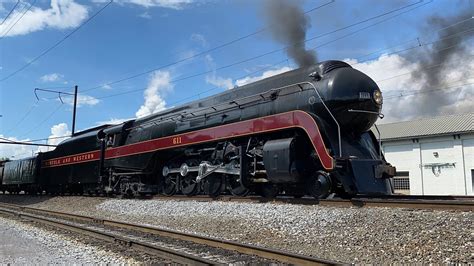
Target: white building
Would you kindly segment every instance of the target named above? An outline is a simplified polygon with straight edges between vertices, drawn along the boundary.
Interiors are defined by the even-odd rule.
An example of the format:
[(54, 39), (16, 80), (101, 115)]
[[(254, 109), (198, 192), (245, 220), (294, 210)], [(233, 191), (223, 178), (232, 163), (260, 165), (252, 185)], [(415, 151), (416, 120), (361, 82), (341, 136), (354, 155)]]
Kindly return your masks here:
[(474, 112), (469, 114), (453, 115), (420, 120), (378, 125), (381, 135), (383, 151), (387, 160), (397, 168), (397, 176), (394, 180), (396, 192), (414, 195), (474, 195)]

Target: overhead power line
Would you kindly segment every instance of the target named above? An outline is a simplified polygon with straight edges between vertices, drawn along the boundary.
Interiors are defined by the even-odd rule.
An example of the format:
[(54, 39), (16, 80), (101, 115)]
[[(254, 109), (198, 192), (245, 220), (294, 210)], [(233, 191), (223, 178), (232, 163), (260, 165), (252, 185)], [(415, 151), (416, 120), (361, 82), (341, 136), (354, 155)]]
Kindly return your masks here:
[(431, 93), (439, 91), (450, 91), (456, 89), (464, 88), (465, 86), (474, 85), (474, 82), (470, 82), (468, 83), (460, 84), (447, 87), (430, 89), (426, 90), (418, 90), (407, 93), (401, 93), (398, 95), (393, 95), (388, 97), (384, 97), (384, 100), (388, 100), (401, 98), (420, 94)]
[(56, 145), (44, 144), (40, 144), (25, 142), (19, 142), (13, 141), (15, 142), (7, 141), (0, 141), (0, 144), (18, 145), (35, 146), (43, 146), (52, 147), (56, 147)]
[[(439, 40), (425, 43), (420, 42), (413, 46), (385, 54), (386, 55), (388, 56), (405, 52), (423, 47), (424, 47), (439, 43), (444, 41), (450, 39), (457, 37), (457, 35), (463, 35), (474, 31), (474, 28), (470, 28), (470, 29), (460, 32), (455, 33)], [(350, 65), (353, 66), (358, 65), (363, 63), (369, 61), (377, 59), (373, 57), (362, 61), (358, 61), (357, 63)], [(439, 52), (447, 50), (456, 47), (456, 45), (452, 45), (438, 50), (435, 52)], [(384, 49), (379, 51), (387, 50), (395, 47), (402, 46), (400, 45), (396, 45), (398, 46), (393, 46), (390, 48)], [(371, 53), (364, 56), (358, 58), (362, 58), (375, 53)], [(416, 38), (411, 41), (413, 41), (419, 39), (420, 38)]]
[(22, 123), (26, 118), (33, 110), (37, 105), (36, 103), (32, 105), (31, 106), (28, 110), (22, 117), (21, 119), (16, 122), (13, 126), (14, 127), (12, 127), (5, 132), (5, 134), (7, 134), (12, 131)]
[[(411, 4), (380, 14), (340, 28), (315, 36), (305, 40), (301, 42), (297, 42), (282, 48), (277, 49), (255, 56), (238, 61), (215, 69), (193, 74), (186, 76), (177, 78), (169, 82), (174, 83), (196, 77), (204, 75), (228, 68), (260, 58), (264, 57), (268, 55), (283, 51), (293, 46), (299, 45), (315, 39), (319, 38), (341, 31), (361, 24), (369, 21), (375, 19), (382, 17), (386, 15), (394, 13), (417, 4), (421, 3), (423, 1), (418, 1), (417, 3)], [(141, 91), (145, 90), (141, 88), (139, 89), (135, 89), (101, 97), (97, 99), (102, 99), (114, 97), (132, 93)], [(85, 92), (100, 88), (106, 85), (110, 85), (137, 77), (139, 77), (136, 75), (116, 81), (91, 88), (82, 91)], [(146, 74), (153, 71), (149, 71), (145, 72), (139, 75)]]
[[(415, 73), (416, 72), (423, 70), (433, 69), (444, 65), (446, 64), (446, 62), (443, 62), (439, 63), (427, 66), (424, 66), (413, 71), (411, 71), (396, 75), (388, 77), (383, 79), (377, 80), (375, 82), (379, 83), (403, 76)], [(462, 61), (463, 61), (474, 56), (474, 54), (471, 54), (464, 57), (463, 57)]]
[(354, 31), (337, 38), (329, 41), (322, 44), (317, 45), (311, 48), (310, 49), (314, 50), (318, 48), (320, 48), (343, 39), (356, 34), (367, 29), (372, 27), (383, 23), (387, 21), (395, 18), (419, 8), (432, 3), (435, 0), (431, 0), (423, 4), (416, 6), (412, 8), (396, 14), (392, 16), (383, 19), (369, 25), (363, 27)]
[(44, 141), (55, 139), (60, 139), (69, 138), (71, 137), (70, 133), (69, 135), (55, 137), (51, 137), (36, 139), (30, 140), (26, 142), (33, 142), (31, 143), (35, 142)]
[[(385, 15), (393, 13), (418, 4), (419, 3), (423, 2), (423, 0), (420, 1), (413, 4), (410, 4), (402, 7), (382, 14), (380, 14), (374, 17), (369, 18), (359, 22), (352, 24), (354, 26), (370, 20), (378, 18)], [(241, 37), (237, 39), (222, 45), (210, 49), (215, 50), (231, 44), (238, 40), (246, 38), (256, 34), (266, 29), (266, 28), (260, 30), (250, 34), (246, 36)], [(116, 94), (105, 96), (98, 99), (108, 98), (122, 95), (138, 91), (142, 91), (144, 89), (137, 89), (139, 90), (128, 91)], [(311, 12), (329, 4), (335, 1), (333, 0), (322, 5), (309, 10), (305, 11), (305, 14)], [(206, 71), (206, 72), (193, 75), (190, 77), (183, 77), (178, 80), (182, 80), (206, 74), (212, 71)], [(185, 98), (192, 98), (200, 95), (204, 93), (218, 89), (218, 86), (209, 90), (202, 92), (190, 97)], [(105, 84), (84, 90), (86, 92), (95, 89), (100, 88), (106, 85), (113, 84), (109, 83)], [(407, 12), (425, 5), (431, 3), (431, 1), (418, 6), (414, 8), (399, 14), (400, 15)], [(244, 60), (231, 65), (235, 65), (246, 62), (251, 60)], [(122, 81), (124, 80), (114, 81), (114, 84)], [(284, 59), (284, 60), (278, 63), (278, 64), (285, 61), (288, 61), (288, 59)], [(205, 50), (207, 51), (202, 52), (203, 54), (209, 52), (209, 50)], [(281, 49), (278, 49), (279, 52), (285, 49), (285, 48)], [(277, 52), (273, 51), (264, 55)], [(326, 33), (323, 35), (327, 35), (330, 33)], [(184, 100), (180, 100), (177, 102), (181, 102)], [(344, 28), (352, 26), (350, 25)], [(195, 57), (199, 55), (194, 55)], [(132, 76), (128, 78), (133, 78)], [(173, 82), (177, 82), (176, 80)], [(257, 57), (260, 58), (261, 56)]]
[(4, 33), (0, 38), (0, 40), (4, 38), (16, 25), (24, 16), (34, 5), (36, 2), (36, 0), (34, 0), (33, 3), (31, 3), (26, 9), (26, 5), (24, 9), (25, 10), (21, 15), (18, 20), (15, 21), (9, 29), (5, 32)]
[(0, 24), (0, 25), (4, 25), (3, 24), (9, 17), (19, 4), (20, 2), (20, 0), (17, 0), (16, 4), (13, 7), (6, 16)]
[(63, 104), (59, 104), (56, 109), (55, 109), (44, 119), (39, 123), (36, 125), (31, 129), (22, 135), (22, 136), (26, 136), (28, 135), (38, 128), (46, 122), (57, 112), (63, 107)]
[[(272, 27), (274, 25), (269, 25), (256, 31), (216, 46), (211, 48), (192, 55), (176, 61), (168, 63), (164, 65), (154, 68), (123, 78), (110, 82), (99, 85), (83, 90), (84, 93), (89, 91), (98, 89), (103, 87), (112, 85), (129, 80), (148, 74), (152, 72), (173, 66), (189, 60), (194, 59), (222, 48), (243, 40), (261, 33)], [(335, 0), (330, 1), (316, 7), (310, 9), (304, 12), (304, 15), (314, 11), (331, 4), (335, 2)]]
[(0, 79), (0, 83), (12, 77), (18, 73), (25, 69), (33, 63), (38, 60), (42, 57), (47, 54), (52, 50), (54, 49), (71, 36), (84, 26), (94, 19), (97, 16), (113, 2), (113, 0), (111, 0), (94, 14), (81, 24), (72, 31), (66, 35), (60, 40), (37, 56), (18, 69), (6, 76)]
[[(385, 97), (384, 96), (384, 100), (386, 100), (397, 99), (406, 97), (420, 94), (431, 93), (439, 91), (450, 91), (456, 89), (464, 88), (465, 86), (474, 85), (474, 82), (470, 82), (468, 83), (453, 85), (447, 84), (448, 87), (439, 88), (426, 90), (417, 90), (406, 93), (404, 92), (400, 93), (400, 95), (393, 95)], [(72, 136), (69, 135), (65, 136), (53, 137), (37, 139), (33, 140), (25, 141), (22, 143), (32, 143), (34, 142), (47, 140), (54, 139), (69, 138)], [(459, 81), (452, 82), (454, 83), (473, 78), (474, 77), (470, 77), (470, 78), (458, 80)], [(1, 139), (12, 142), (12, 141), (4, 138), (0, 138)], [(203, 91), (205, 92), (201, 92), (201, 94), (208, 92), (209, 91)], [(177, 101), (171, 104), (179, 103), (179, 101)]]
[(9, 141), (10, 142), (14, 142), (14, 140), (11, 140), (6, 138), (0, 137), (0, 140)]

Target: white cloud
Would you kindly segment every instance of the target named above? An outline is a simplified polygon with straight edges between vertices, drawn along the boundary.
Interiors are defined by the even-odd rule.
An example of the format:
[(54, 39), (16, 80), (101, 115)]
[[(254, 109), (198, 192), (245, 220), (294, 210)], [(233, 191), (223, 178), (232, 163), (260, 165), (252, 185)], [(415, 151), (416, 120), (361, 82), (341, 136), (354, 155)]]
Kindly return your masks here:
[[(48, 137), (47, 144), (52, 145), (57, 145), (61, 142), (66, 139), (71, 135), (71, 131), (67, 129), (69, 128), (68, 127), (66, 123), (62, 123), (54, 125), (51, 128), (51, 135)], [(44, 146), (46, 147), (39, 147), (37, 151), (38, 152), (43, 152), (47, 151), (54, 150), (54, 147), (48, 147)]]
[[(80, 94), (78, 96), (77, 103), (77, 107), (87, 106), (85, 105), (93, 106), (99, 103), (100, 101), (100, 100), (94, 97), (88, 95)], [(62, 96), (63, 102), (71, 106), (73, 106), (74, 102), (74, 98), (72, 97), (66, 97)]]
[(105, 89), (106, 90), (111, 90), (112, 88), (110, 85), (106, 84), (104, 84), (101, 88)]
[(235, 84), (238, 86), (243, 86), (243, 85), (258, 81), (259, 80), (263, 79), (276, 75), (292, 70), (293, 69), (287, 66), (286, 66), (278, 69), (277, 69), (270, 70), (263, 72), (263, 74), (259, 76), (250, 76), (240, 79), (236, 80)]
[(232, 89), (234, 87), (233, 82), (231, 78), (224, 78), (216, 75), (216, 64), (213, 58), (210, 54), (207, 54), (204, 58), (204, 60), (206, 64), (209, 69), (212, 69), (212, 74), (208, 75), (206, 75), (205, 82), (220, 88), (228, 89)]
[(154, 71), (151, 75), (147, 88), (144, 93), (144, 97), (145, 101), (143, 105), (139, 109), (136, 113), (137, 118), (143, 117), (166, 109), (166, 103), (163, 97), (163, 95), (174, 88), (173, 84), (171, 82), (171, 77), (169, 72), (165, 71)]
[(106, 125), (104, 124), (115, 125), (120, 124), (127, 121), (133, 119), (131, 118), (111, 118), (111, 119), (103, 121), (100, 121), (96, 122), (96, 125)]
[[(191, 4), (195, 1), (193, 0), (116, 0), (113, 2), (120, 4), (132, 4), (137, 5), (148, 8), (155, 7), (160, 7), (164, 8), (177, 9), (177, 10), (182, 9)], [(94, 2), (98, 2), (100, 3), (107, 2), (110, 0), (94, 0)]]
[(140, 14), (139, 17), (146, 19), (151, 19), (152, 17), (147, 11), (145, 12)]
[(207, 47), (208, 45), (208, 43), (206, 39), (202, 34), (194, 33), (193, 33), (190, 38), (193, 41), (197, 43), (203, 47)]
[(213, 75), (209, 76), (206, 76), (206, 82), (220, 88), (227, 89), (232, 89), (234, 86), (233, 82), (231, 78), (225, 78)]
[[(87, 7), (77, 3), (72, 0), (51, 0), (51, 7), (48, 9), (43, 9), (36, 7), (32, 7), (14, 27), (10, 30), (6, 36), (11, 36), (24, 35), (29, 33), (46, 29), (65, 29), (77, 27), (88, 17), (88, 12)], [(10, 16), (0, 27), (0, 32), (3, 34), (19, 19), (24, 9), (17, 8)]]
[[(6, 157), (12, 159), (18, 159), (32, 156), (32, 155), (38, 147), (32, 146), (21, 145), (5, 144), (0, 144), (0, 157)], [(30, 140), (31, 139), (19, 139), (15, 137), (7, 137), (3, 135), (0, 134), (0, 138), (5, 138), (11, 141), (15, 141), (26, 142)], [(4, 141), (6, 140), (0, 139), (0, 141)]]
[(216, 66), (215, 61), (211, 55), (207, 54), (204, 59), (208, 67), (209, 68), (214, 70), (211, 74), (206, 76), (205, 81), (210, 84), (214, 85), (214, 86), (226, 89), (231, 89), (237, 86), (242, 86), (246, 84), (250, 83), (266, 78), (286, 72), (293, 69), (287, 66), (276, 69), (268, 70), (262, 73), (262, 75), (256, 76), (249, 76), (239, 79), (234, 82), (231, 78), (227, 78), (221, 77), (216, 75), (216, 70), (215, 72)]
[[(422, 89), (426, 81), (422, 78), (413, 78), (411, 73), (419, 68), (425, 68), (430, 66), (421, 66), (417, 63), (414, 63), (399, 55), (382, 55), (377, 59), (366, 62), (360, 63), (353, 59), (346, 59), (345, 61), (353, 65), (353, 67), (363, 72), (376, 81), (382, 92), (384, 97), (383, 111), (385, 118), (377, 123), (386, 123), (404, 120), (409, 120), (436, 115), (446, 115), (459, 113), (474, 112), (474, 105), (472, 105), (472, 99), (474, 95), (474, 86), (470, 85), (457, 88), (455, 87), (464, 84), (474, 82), (472, 76), (468, 78), (463, 78), (463, 73), (474, 73), (474, 61), (472, 57), (465, 60), (465, 63), (459, 64), (454, 63), (444, 70), (442, 80), (443, 86), (439, 88), (429, 88), (429, 90), (436, 90), (423, 93), (416, 92)], [(437, 111), (428, 111), (430, 110), (422, 107), (427, 104)], [(430, 100), (433, 95), (437, 95), (432, 102), (425, 103)], [(443, 98), (445, 101), (437, 102), (435, 98)]]
[(64, 76), (58, 73), (50, 73), (52, 74), (47, 74), (40, 77), (40, 80), (43, 82), (54, 82), (59, 80), (63, 78)]

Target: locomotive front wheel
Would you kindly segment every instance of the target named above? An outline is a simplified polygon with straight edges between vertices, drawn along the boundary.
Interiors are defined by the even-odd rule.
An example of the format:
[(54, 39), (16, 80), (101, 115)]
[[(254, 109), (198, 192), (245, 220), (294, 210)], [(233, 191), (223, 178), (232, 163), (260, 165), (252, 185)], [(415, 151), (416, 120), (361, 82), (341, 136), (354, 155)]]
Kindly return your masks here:
[(173, 196), (177, 191), (178, 176), (176, 175), (169, 175), (165, 177), (164, 178), (163, 187), (162, 191), (164, 195), (169, 196)]
[(319, 199), (323, 199), (328, 197), (330, 195), (331, 191), (332, 182), (329, 173), (322, 171), (317, 171), (311, 178), (307, 187), (308, 189), (308, 194), (315, 198)]
[(240, 177), (229, 176), (227, 180), (227, 188), (230, 193), (234, 196), (245, 196), (249, 194), (250, 190), (242, 184), (241, 179)]

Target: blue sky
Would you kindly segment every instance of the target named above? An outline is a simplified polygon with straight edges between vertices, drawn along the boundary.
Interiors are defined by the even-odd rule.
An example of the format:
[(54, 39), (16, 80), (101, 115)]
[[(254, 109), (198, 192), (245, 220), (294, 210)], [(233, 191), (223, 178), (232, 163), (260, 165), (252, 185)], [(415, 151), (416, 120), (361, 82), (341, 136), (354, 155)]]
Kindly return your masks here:
[[(180, 60), (267, 27), (262, 2), (246, 0), (234, 1), (158, 0), (117, 0), (58, 46), (23, 70), (0, 83), (0, 136), (17, 140), (29, 140), (64, 134), (71, 129), (71, 98), (64, 96), (64, 105), (52, 94), (41, 93), (39, 102), (33, 92), (34, 88), (53, 88), (71, 93), (74, 85), (78, 85), (81, 96), (76, 128), (85, 129), (113, 119), (132, 118), (178, 104), (184, 98), (194, 99), (217, 93), (249, 80), (297, 67), (292, 59), (288, 59), (284, 51), (275, 53), (221, 70), (215, 69), (280, 48), (284, 45), (274, 40), (268, 30), (217, 50), (178, 64), (125, 81), (103, 86), (103, 85)], [(0, 28), (0, 79), (5, 78), (63, 38), (104, 6), (109, 1), (21, 0), (14, 11)], [(336, 39), (377, 22), (378, 24), (317, 49), (318, 60), (343, 59), (359, 62), (364, 55), (398, 45), (382, 52), (388, 53), (417, 44), (416, 37), (422, 42), (428, 42), (437, 36), (425, 23), (433, 15), (449, 16), (465, 11), (474, 12), (474, 1), (441, 0), (429, 1), (425, 0), (401, 11), (307, 42), (306, 47), (311, 48)], [(330, 4), (307, 14), (311, 26), (307, 31), (307, 39), (407, 5), (418, 1), (337, 0)], [(374, 60), (359, 67), (381, 77), (390, 77), (390, 71), (379, 71), (384, 65), (397, 62), (397, 74), (403, 64), (403, 58), (385, 57), (379, 52), (373, 54)], [(0, 0), (0, 17), (2, 21), (18, 0)], [(304, 11), (331, 1), (293, 1)], [(33, 6), (6, 35), (7, 26), (34, 2)], [(172, 80), (206, 71), (210, 73), (176, 82)], [(3, 144), (0, 148), (0, 156), (14, 152)], [(414, 9), (386, 21), (380, 21), (410, 9)], [(114, 96), (132, 90), (136, 92)]]

